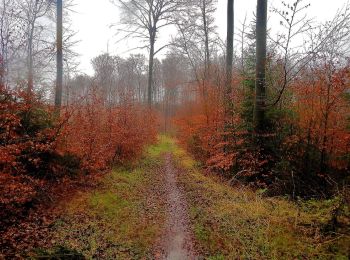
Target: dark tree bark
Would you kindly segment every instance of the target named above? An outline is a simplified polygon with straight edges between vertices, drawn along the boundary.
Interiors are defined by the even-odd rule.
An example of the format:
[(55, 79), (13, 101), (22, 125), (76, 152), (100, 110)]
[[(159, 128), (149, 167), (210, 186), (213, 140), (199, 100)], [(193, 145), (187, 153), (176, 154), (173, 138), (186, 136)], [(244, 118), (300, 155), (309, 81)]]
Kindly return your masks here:
[(256, 85), (254, 117), (254, 125), (256, 133), (263, 132), (265, 129), (266, 124), (265, 119), (266, 95), (266, 85), (265, 81), (266, 67), (266, 48), (267, 26), (267, 0), (257, 0), (257, 9), (256, 32)]
[(233, 53), (234, 31), (234, 0), (228, 0), (227, 11), (227, 38), (226, 59), (226, 84), (225, 99), (226, 113), (226, 117), (230, 115), (232, 108), (232, 96), (231, 98), (232, 92), (232, 81), (233, 59)]
[(63, 5), (62, 0), (57, 0), (57, 77), (56, 82), (55, 103), (55, 107), (57, 111), (59, 111), (62, 101), (62, 96), (63, 74)]

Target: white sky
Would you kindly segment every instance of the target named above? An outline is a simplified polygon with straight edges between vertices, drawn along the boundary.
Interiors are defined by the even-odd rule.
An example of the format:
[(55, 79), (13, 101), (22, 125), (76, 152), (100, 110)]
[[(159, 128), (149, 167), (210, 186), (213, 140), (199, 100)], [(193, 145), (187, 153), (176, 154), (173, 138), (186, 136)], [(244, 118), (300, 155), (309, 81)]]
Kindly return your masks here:
[[(124, 56), (126, 51), (131, 48), (126, 41), (117, 42), (117, 38), (115, 35), (115, 29), (109, 27), (110, 25), (119, 21), (119, 9), (108, 0), (75, 0), (76, 6), (74, 7), (75, 13), (71, 14), (74, 29), (78, 32), (76, 38), (79, 42), (75, 49), (80, 55), (79, 59), (80, 63), (79, 69), (83, 73), (92, 74), (91, 59), (96, 56), (107, 51), (107, 46), (109, 46), (109, 53), (117, 55)], [(309, 17), (314, 18), (318, 21), (323, 21), (332, 18), (338, 9), (342, 7), (349, 0), (303, 0), (307, 3), (311, 3), (311, 7), (308, 9)], [(247, 20), (249, 21), (256, 7), (256, 0), (235, 0), (235, 27), (239, 26), (247, 14)], [(226, 10), (227, 0), (218, 0), (218, 6), (216, 18), (219, 33), (224, 40), (226, 36)], [(277, 31), (279, 27), (278, 21), (272, 24), (272, 18), (269, 22), (268, 27)], [(269, 0), (269, 6), (277, 4), (282, 0)], [(160, 39), (166, 42), (169, 35)], [(289, 4), (294, 0), (284, 0)]]

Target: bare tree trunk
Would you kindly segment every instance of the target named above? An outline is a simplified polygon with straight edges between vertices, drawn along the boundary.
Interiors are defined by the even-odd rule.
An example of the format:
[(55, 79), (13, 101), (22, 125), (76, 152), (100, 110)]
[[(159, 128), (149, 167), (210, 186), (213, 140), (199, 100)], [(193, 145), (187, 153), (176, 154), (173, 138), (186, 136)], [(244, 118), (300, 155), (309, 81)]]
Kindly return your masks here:
[(0, 52), (0, 86), (5, 86), (5, 73), (6, 75), (5, 63), (4, 59), (1, 54)]
[(35, 3), (34, 14), (34, 16), (32, 20), (30, 21), (29, 19), (28, 21), (30, 28), (29, 26), (28, 51), (28, 80), (27, 85), (28, 83), (27, 89), (27, 93), (30, 94), (33, 92), (34, 85), (34, 81), (33, 62), (33, 41), (35, 26), (36, 17), (37, 13), (36, 13), (38, 2), (37, 0)]
[(63, 5), (62, 0), (57, 0), (57, 40), (57, 75), (56, 84), (55, 103), (55, 107), (58, 113), (62, 103), (62, 96), (63, 74)]
[(233, 59), (233, 52), (234, 30), (234, 0), (228, 0), (227, 11), (227, 38), (226, 59), (226, 86), (225, 97), (226, 117), (227, 117), (231, 114), (232, 106), (231, 93), (232, 95), (232, 81)]
[(254, 121), (255, 132), (263, 132), (265, 129), (265, 116), (266, 94), (266, 86), (265, 82), (266, 66), (266, 50), (267, 22), (267, 0), (257, 0), (257, 9), (256, 32), (256, 94), (255, 98)]
[(247, 18), (246, 16), (242, 25), (243, 29), (242, 27), (241, 36), (241, 74), (244, 75), (245, 75), (245, 71), (244, 56), (244, 46), (246, 31), (246, 22)]
[(150, 46), (149, 59), (149, 63), (148, 82), (148, 105), (150, 109), (152, 106), (152, 94), (153, 80), (153, 76), (154, 58), (154, 52), (155, 38), (156, 37), (152, 36), (150, 38)]
[(203, 25), (205, 41), (205, 66), (204, 79), (207, 80), (209, 76), (210, 63), (210, 59), (209, 40), (209, 32), (207, 19), (206, 14), (206, 8), (207, 10), (206, 1), (204, 0), (201, 2), (203, 3), (202, 8), (202, 13)]
[(328, 130), (330, 107), (330, 100), (331, 80), (332, 75), (327, 75), (327, 90), (326, 105), (324, 115), (324, 123), (323, 130), (322, 145), (320, 161), (320, 171), (322, 172), (326, 172), (327, 170), (327, 152), (328, 134)]
[(32, 25), (32, 29), (31, 29), (29, 38), (28, 43), (28, 76), (27, 89), (27, 93), (30, 94), (32, 93), (34, 85), (33, 66), (33, 37), (34, 25)]
[(328, 111), (326, 111), (324, 126), (323, 133), (322, 142), (322, 146), (320, 160), (320, 169), (321, 173), (322, 173), (326, 172), (327, 168), (327, 148), (326, 148), (328, 141), (328, 135), (327, 137), (328, 131)]

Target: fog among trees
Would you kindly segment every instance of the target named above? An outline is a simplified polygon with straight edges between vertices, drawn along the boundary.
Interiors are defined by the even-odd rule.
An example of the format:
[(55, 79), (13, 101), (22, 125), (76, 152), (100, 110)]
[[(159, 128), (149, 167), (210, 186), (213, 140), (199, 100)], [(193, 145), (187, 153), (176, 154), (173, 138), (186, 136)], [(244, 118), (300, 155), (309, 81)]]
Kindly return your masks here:
[[(218, 0), (109, 0), (117, 15), (108, 28), (115, 35), (106, 45), (105, 51), (99, 53), (97, 47), (87, 51), (99, 54), (91, 60), (93, 75), (80, 70), (81, 57), (78, 53), (79, 34), (72, 18), (77, 9), (76, 0), (0, 0), (0, 259), (300, 259), (345, 259), (349, 258), (350, 145), (350, 3), (340, 4), (331, 20), (318, 20), (308, 15), (311, 6), (308, 0), (291, 0), (279, 1), (257, 0), (255, 12), (237, 24), (235, 17), (246, 10), (237, 9), (237, 0), (225, 0), (226, 34), (224, 38), (218, 33)], [(128, 41), (135, 47), (127, 52)]]

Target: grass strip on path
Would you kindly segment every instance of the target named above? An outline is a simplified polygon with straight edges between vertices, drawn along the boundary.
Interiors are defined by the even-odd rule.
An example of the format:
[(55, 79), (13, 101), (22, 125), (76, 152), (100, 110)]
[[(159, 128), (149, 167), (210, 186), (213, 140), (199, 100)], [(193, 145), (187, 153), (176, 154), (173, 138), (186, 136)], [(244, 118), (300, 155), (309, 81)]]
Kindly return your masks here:
[(60, 256), (63, 251), (67, 257), (72, 251), (86, 259), (137, 259), (152, 258), (153, 247), (159, 238), (164, 226), (164, 207), (161, 174), (158, 173), (162, 168), (162, 153), (168, 151), (167, 143), (161, 137), (157, 144), (149, 147), (140, 161), (134, 166), (115, 169), (105, 176), (96, 190), (79, 193), (64, 207), (64, 213), (55, 223), (52, 231), (54, 247), (48, 250), (37, 250), (34, 258), (38, 258), (42, 255)]

